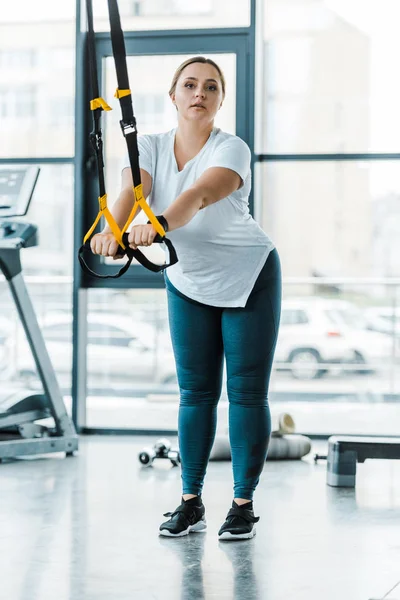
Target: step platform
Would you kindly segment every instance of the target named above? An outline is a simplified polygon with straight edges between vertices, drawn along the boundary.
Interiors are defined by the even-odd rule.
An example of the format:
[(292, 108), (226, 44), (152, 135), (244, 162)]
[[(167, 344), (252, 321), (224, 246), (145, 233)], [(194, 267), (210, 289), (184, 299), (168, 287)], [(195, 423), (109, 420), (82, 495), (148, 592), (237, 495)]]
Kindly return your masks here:
[(366, 459), (400, 459), (400, 438), (343, 436), (331, 436), (328, 440), (327, 475), (327, 485), (335, 487), (355, 487), (356, 479), (356, 471), (357, 463), (364, 463)]

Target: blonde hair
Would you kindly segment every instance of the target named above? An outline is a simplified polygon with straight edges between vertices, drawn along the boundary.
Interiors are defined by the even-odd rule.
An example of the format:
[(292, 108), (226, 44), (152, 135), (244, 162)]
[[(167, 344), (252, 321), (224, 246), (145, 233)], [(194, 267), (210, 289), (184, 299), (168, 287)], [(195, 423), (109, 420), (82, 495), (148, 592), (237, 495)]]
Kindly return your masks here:
[(180, 76), (185, 68), (189, 65), (195, 63), (209, 64), (213, 66), (217, 71), (220, 77), (223, 96), (225, 98), (226, 81), (223, 73), (219, 66), (211, 59), (200, 56), (198, 56), (186, 60), (178, 67), (174, 74), (169, 92), (170, 96), (175, 93), (177, 83)]

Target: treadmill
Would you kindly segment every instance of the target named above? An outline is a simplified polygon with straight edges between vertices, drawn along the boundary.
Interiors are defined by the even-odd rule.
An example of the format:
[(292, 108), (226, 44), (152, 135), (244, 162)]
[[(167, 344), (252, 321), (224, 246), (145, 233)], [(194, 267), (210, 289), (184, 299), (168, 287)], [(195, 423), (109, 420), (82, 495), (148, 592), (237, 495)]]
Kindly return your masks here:
[[(38, 178), (40, 170), (37, 166), (13, 165), (0, 167), (0, 269), (7, 281), (34, 358), (43, 389), (43, 394), (23, 389), (9, 392), (3, 389), (5, 383), (0, 381), (0, 461), (24, 456), (58, 452), (65, 452), (66, 456), (71, 456), (78, 448), (78, 437), (71, 419), (68, 415), (48, 352), (23, 278), (20, 257), (20, 249), (38, 246), (37, 227), (30, 223), (11, 219), (26, 215)], [(51, 416), (51, 425), (47, 424)]]

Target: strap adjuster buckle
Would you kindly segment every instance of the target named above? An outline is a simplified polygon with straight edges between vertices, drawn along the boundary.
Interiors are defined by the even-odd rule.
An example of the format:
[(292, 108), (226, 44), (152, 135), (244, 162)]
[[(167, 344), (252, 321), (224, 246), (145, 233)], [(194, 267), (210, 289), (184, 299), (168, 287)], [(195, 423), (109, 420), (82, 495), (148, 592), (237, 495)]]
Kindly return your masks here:
[(136, 119), (134, 117), (133, 120), (129, 122), (126, 122), (122, 120), (120, 122), (121, 129), (124, 136), (126, 139), (126, 135), (129, 135), (133, 133), (137, 133)]
[(101, 153), (102, 151), (103, 146), (102, 135), (101, 131), (92, 131), (90, 134), (89, 138), (92, 145), (96, 153)]

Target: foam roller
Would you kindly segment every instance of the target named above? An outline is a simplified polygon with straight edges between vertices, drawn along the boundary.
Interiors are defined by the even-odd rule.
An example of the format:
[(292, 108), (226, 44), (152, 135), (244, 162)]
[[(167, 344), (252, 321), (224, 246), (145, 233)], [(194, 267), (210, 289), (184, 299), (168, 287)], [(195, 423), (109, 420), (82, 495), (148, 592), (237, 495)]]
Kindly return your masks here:
[[(280, 436), (271, 436), (267, 458), (267, 460), (300, 459), (311, 451), (311, 440), (305, 436), (297, 434), (289, 434)], [(210, 460), (218, 461), (231, 460), (231, 453), (228, 435), (216, 437), (210, 456)]]
[(296, 429), (295, 423), (293, 418), (290, 414), (286, 413), (279, 413), (277, 421), (277, 429), (271, 432), (273, 436), (288, 434), (292, 434), (295, 433), (295, 427)]
[(311, 451), (311, 441), (308, 437), (298, 434), (289, 434), (291, 435), (273, 436), (271, 438), (267, 456), (267, 460), (292, 459), (300, 459)]

